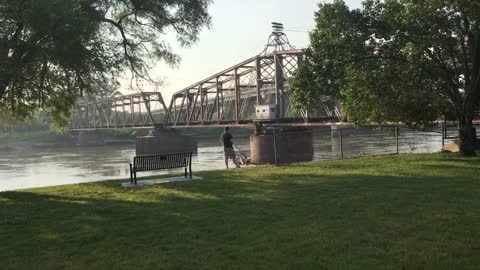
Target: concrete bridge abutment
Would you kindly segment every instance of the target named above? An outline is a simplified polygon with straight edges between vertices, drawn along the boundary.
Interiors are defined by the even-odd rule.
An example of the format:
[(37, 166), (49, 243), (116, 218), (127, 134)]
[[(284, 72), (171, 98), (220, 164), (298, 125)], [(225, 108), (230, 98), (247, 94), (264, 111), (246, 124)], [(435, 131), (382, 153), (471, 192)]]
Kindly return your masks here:
[(76, 144), (78, 146), (98, 146), (105, 145), (105, 140), (104, 135), (99, 132), (95, 131), (83, 131), (76, 134), (72, 136), (75, 138)]
[(191, 136), (181, 134), (173, 129), (165, 128), (161, 127), (151, 131), (149, 135), (136, 138), (136, 155), (138, 156), (153, 155), (169, 153), (174, 153), (191, 152), (198, 153), (198, 143), (196, 139)]
[(305, 162), (312, 161), (314, 156), (313, 145), (313, 132), (311, 129), (300, 127), (270, 127), (272, 128), (257, 127), (255, 134), (251, 135), (250, 139), (251, 153), (251, 160), (252, 164), (260, 165), (271, 164), (275, 164), (279, 165), (300, 162)]

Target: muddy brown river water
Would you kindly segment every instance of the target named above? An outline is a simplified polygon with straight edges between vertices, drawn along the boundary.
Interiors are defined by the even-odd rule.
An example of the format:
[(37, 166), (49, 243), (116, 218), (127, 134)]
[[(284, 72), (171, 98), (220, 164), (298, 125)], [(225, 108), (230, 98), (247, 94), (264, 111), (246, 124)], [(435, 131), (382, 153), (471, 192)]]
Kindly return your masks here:
[[(13, 146), (3, 147), (0, 151), (0, 191), (4, 191), (29, 188), (120, 179), (129, 178), (129, 165), (135, 154), (135, 145), (61, 148), (56, 147), (44, 148), (36, 148), (28, 146)], [(345, 132), (343, 140), (344, 157), (349, 157), (396, 153), (396, 140), (394, 134), (390, 131), (380, 131), (373, 129), (361, 129)], [(400, 140), (400, 153), (425, 153), (441, 151), (442, 139), (438, 133), (401, 130)], [(193, 171), (215, 170), (224, 168), (223, 157), (223, 149), (216, 138), (200, 138), (198, 152), (193, 159)], [(314, 141), (315, 160), (331, 159), (340, 158), (338, 138), (332, 138), (330, 131), (315, 131)], [(236, 142), (244, 152), (249, 153), (249, 137), (237, 138)], [(174, 170), (154, 173), (159, 175), (178, 172)]]

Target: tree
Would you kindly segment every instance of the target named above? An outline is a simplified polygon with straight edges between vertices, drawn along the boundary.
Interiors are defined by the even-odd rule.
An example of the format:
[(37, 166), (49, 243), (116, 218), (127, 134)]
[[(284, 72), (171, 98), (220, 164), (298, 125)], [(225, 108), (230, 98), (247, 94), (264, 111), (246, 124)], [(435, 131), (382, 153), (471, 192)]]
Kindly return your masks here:
[(207, 10), (211, 0), (2, 0), (0, 4), (0, 118), (24, 119), (32, 115), (37, 110), (43, 108), (48, 110), (57, 118), (67, 118), (72, 105), (86, 93), (95, 93), (97, 83), (105, 84), (126, 71), (130, 71), (133, 79), (153, 81), (147, 72), (155, 61), (162, 60), (174, 65), (179, 60), (161, 36), (170, 29), (177, 33), (177, 38), (183, 46), (188, 46), (197, 41), (199, 31), (211, 23)]
[(119, 83), (115, 81), (109, 81), (105, 82), (97, 82), (93, 85), (96, 89), (95, 93), (88, 94), (83, 97), (79, 102), (82, 103), (89, 103), (98, 102), (104, 100), (110, 100), (122, 95), (122, 94), (119, 89), (120, 89), (120, 83)]
[(329, 4), (321, 4), (316, 15), (316, 27), (310, 36), (311, 43), (304, 66), (299, 69), (291, 84), (296, 106), (311, 106), (319, 96), (325, 95), (341, 102), (343, 111), (349, 121), (359, 124), (370, 123), (404, 122), (416, 127), (429, 127), (444, 114), (451, 114), (459, 123), (460, 146), (462, 154), (475, 155), (475, 130), (472, 122), (480, 100), (480, 2), (464, 0), (383, 0), (364, 0), (362, 9), (350, 10), (343, 1), (337, 0)]

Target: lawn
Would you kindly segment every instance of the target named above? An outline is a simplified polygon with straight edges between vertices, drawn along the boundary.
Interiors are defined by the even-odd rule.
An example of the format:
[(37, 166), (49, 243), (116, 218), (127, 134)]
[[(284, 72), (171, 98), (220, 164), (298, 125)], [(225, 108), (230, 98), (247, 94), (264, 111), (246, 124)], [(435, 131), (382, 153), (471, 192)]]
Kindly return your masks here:
[(281, 167), (266, 167), (197, 173), (205, 180), (169, 184), (133, 190), (120, 188), (118, 181), (37, 189), (14, 192), (0, 193), (0, 269), (310, 269), (480, 269), (480, 158), (463, 158), (453, 154), (433, 154), (378, 157), (310, 163)]

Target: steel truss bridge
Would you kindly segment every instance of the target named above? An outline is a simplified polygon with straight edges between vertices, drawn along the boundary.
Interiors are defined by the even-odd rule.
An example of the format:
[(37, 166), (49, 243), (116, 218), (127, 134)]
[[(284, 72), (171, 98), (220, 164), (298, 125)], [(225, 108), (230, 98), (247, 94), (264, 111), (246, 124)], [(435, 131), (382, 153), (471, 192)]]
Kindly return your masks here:
[(263, 53), (224, 70), (179, 91), (173, 94), (167, 106), (161, 92), (143, 92), (135, 94), (116, 97), (86, 104), (79, 104), (72, 109), (70, 130), (83, 130), (133, 128), (152, 128), (160, 126), (174, 127), (205, 127), (225, 125), (241, 126), (257, 124), (256, 111), (256, 105), (276, 105), (278, 112), (278, 117), (275, 122), (284, 124), (327, 123), (338, 123), (341, 118), (341, 113), (339, 107), (331, 108), (324, 106), (325, 99), (319, 98), (318, 107), (315, 111), (295, 110), (292, 105), (291, 98), (291, 92), (288, 86), (288, 81), (304, 60), (305, 54), (304, 50), (292, 49), (283, 33), (275, 32), (270, 36), (269, 43)]

